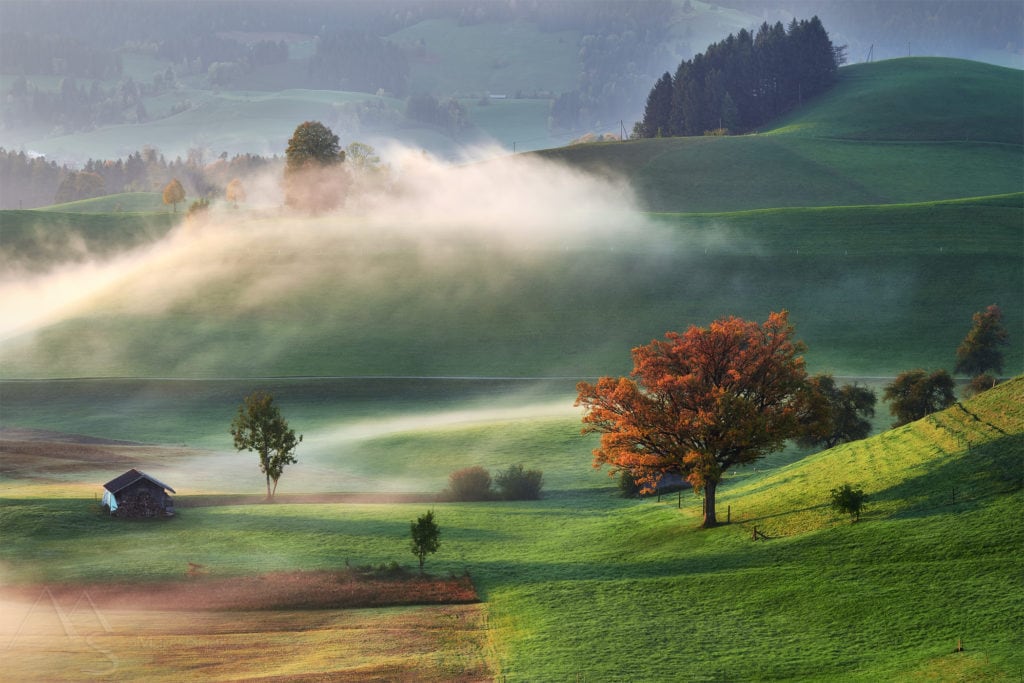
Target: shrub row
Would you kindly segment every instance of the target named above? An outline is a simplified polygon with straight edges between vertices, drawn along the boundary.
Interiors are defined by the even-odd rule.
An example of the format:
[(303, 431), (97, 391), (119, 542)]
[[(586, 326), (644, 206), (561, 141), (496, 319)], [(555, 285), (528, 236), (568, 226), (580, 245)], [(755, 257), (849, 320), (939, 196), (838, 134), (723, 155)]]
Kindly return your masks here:
[[(481, 466), (473, 466), (452, 472), (449, 477), (449, 485), (444, 498), (454, 501), (521, 500), (539, 500), (543, 483), (543, 473), (538, 470), (527, 470), (520, 464), (515, 464), (498, 473), (492, 480), (491, 474)], [(492, 482), (496, 489), (492, 488)]]

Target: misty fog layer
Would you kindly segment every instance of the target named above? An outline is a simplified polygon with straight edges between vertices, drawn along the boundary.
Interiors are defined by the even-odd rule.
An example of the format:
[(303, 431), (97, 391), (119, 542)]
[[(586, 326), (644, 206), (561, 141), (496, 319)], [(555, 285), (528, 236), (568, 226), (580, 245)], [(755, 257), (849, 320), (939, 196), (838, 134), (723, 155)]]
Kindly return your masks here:
[[(789, 310), (814, 371), (877, 376), (932, 364), (964, 334), (952, 325), (992, 299), (1010, 302), (1020, 285), (1019, 261), (1000, 253), (976, 262), (927, 247), (938, 238), (933, 215), (903, 209), (898, 244), (884, 226), (866, 231), (852, 212), (842, 232), (825, 225), (828, 241), (817, 238), (818, 227), (794, 212), (795, 231), (780, 222), (766, 234), (759, 215), (728, 219), (643, 214), (625, 182), (572, 170), (532, 157), (502, 157), (456, 165), (440, 163), (416, 151), (390, 151), (391, 172), (353, 178), (343, 210), (311, 216), (281, 208), (279, 177), (246, 178), (249, 200), (237, 210), (223, 203), (201, 218), (187, 220), (161, 240), (120, 256), (58, 267), (44, 274), (8, 272), (0, 284), (3, 327), (0, 373), (6, 378), (67, 377), (474, 376), (497, 377), (588, 377), (629, 371), (629, 349), (666, 333), (731, 315), (762, 321), (771, 311)], [(942, 240), (960, 240), (960, 222), (945, 216)]]
[[(492, 325), (507, 329), (522, 323), (525, 335), (543, 298), (563, 299), (566, 307), (589, 292), (560, 290), (563, 267), (572, 269), (573, 254), (595, 250), (648, 252), (654, 258), (666, 248), (636, 206), (626, 183), (576, 172), (534, 158), (507, 157), (455, 165), (441, 163), (417, 151), (392, 150), (389, 173), (378, 172), (374, 181), (351, 182), (345, 208), (328, 214), (308, 215), (283, 209), (277, 177), (246, 178), (250, 203), (236, 210), (222, 205), (201, 218), (185, 221), (161, 241), (110, 259), (75, 263), (43, 273), (10, 272), (0, 283), (0, 334), (22, 347), (38, 343), (39, 353), (61, 353), (66, 349), (46, 347), (55, 330), (73, 329), (77, 351), (93, 367), (117, 374), (118, 365), (132, 366), (134, 353), (151, 353), (150, 369), (172, 375), (187, 370), (188, 358), (208, 354), (251, 353), (250, 371), (269, 375), (277, 353), (310, 335), (335, 337), (340, 343), (335, 349), (313, 348), (311, 354), (344, 354), (354, 332), (364, 339), (368, 330), (385, 339), (397, 329), (408, 335), (410, 316), (422, 333), (440, 338), (459, 334), (458, 325), (477, 331)], [(48, 328), (50, 336), (30, 334)]]

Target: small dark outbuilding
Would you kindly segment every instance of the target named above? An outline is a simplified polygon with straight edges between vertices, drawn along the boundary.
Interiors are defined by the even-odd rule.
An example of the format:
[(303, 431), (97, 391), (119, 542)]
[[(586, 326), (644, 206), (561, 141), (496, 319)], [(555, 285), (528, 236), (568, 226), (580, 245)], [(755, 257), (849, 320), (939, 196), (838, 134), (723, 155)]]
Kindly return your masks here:
[(175, 515), (172, 499), (166, 492), (176, 493), (173, 488), (138, 470), (132, 469), (106, 483), (102, 503), (112, 515), (123, 517), (169, 517)]

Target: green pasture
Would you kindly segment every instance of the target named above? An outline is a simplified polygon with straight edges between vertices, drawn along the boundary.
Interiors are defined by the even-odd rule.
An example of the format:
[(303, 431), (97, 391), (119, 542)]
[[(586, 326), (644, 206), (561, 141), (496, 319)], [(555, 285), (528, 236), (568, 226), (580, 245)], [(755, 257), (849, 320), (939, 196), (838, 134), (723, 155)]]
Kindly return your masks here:
[[(959, 679), (1007, 681), (1024, 668), (1019, 625), (1022, 534), (1015, 522), (1022, 510), (1020, 455), (1024, 433), (1024, 380), (1018, 378), (959, 406), (906, 427), (785, 465), (764, 467), (726, 482), (718, 498), (723, 514), (729, 506), (733, 523), (709, 531), (698, 529), (699, 498), (687, 493), (662, 499), (624, 500), (592, 476), (588, 442), (569, 447), (553, 432), (541, 433), (531, 449), (546, 443), (545, 475), (565, 483), (537, 502), (433, 504), (442, 532), (442, 550), (427, 561), (433, 573), (469, 571), (487, 603), (499, 674), (510, 680), (639, 679), (907, 680), (938, 672)], [(223, 575), (290, 569), (339, 568), (349, 563), (415, 562), (407, 548), (408, 523), (425, 505), (269, 505), (196, 508), (181, 506), (177, 518), (162, 523), (118, 522), (104, 517), (91, 499), (20, 497), (8, 481), (0, 519), (5, 541), (0, 551), (7, 581), (144, 581), (179, 577), (190, 561)], [(870, 504), (856, 525), (825, 507), (829, 489), (846, 481), (865, 487)], [(434, 462), (412, 456), (406, 467), (428, 479)], [(146, 553), (110, 553), (111, 546), (146, 548)], [(751, 541), (753, 526), (770, 536), (770, 540)], [(396, 463), (382, 459), (378, 465), (389, 473)], [(966, 652), (952, 654), (960, 638)]]
[(88, 214), (131, 213), (136, 214), (159, 213), (172, 213), (174, 208), (163, 203), (162, 194), (158, 192), (127, 192), (47, 206), (36, 210), (61, 213)]
[[(164, 237), (180, 218), (169, 212), (156, 212), (151, 209), (160, 196), (148, 193), (132, 193), (60, 205), (43, 210), (0, 210), (0, 264), (39, 271), (92, 257), (105, 257), (133, 247), (152, 243)], [(111, 206), (121, 205), (125, 211), (109, 213)]]
[(742, 136), (654, 139), (573, 146), (537, 152), (545, 158), (562, 161), (572, 166), (629, 178), (644, 206), (654, 211), (691, 212), (718, 212), (783, 207), (814, 207), (917, 202), (1019, 192), (1024, 171), (1021, 146), (953, 141), (939, 143), (852, 141), (769, 135)]
[[(1002, 307), (1011, 331), (1024, 319), (1021, 229), (1022, 194), (906, 205), (785, 209), (717, 214), (654, 214), (641, 229), (580, 244), (570, 241), (518, 252), (467, 241), (437, 261), (428, 250), (405, 242), (387, 243), (375, 253), (345, 242), (281, 260), (273, 248), (236, 254), (197, 288), (187, 288), (159, 311), (133, 299), (139, 283), (98, 293), (87, 307), (32, 335), (5, 340), (0, 373), (7, 378), (90, 377), (431, 376), (591, 377), (629, 370), (629, 349), (664, 334), (732, 314), (762, 321), (770, 311), (789, 310), (813, 372), (887, 377), (914, 367), (952, 367), (956, 347), (969, 328), (972, 314), (995, 302)], [(259, 307), (237, 305), (269, 276), (293, 278), (290, 287), (262, 293)], [(1011, 332), (1004, 371), (1010, 375), (1024, 368), (1022, 339)], [(160, 289), (174, 292), (174, 274), (197, 264), (191, 259), (161, 264), (170, 279)], [(11, 247), (24, 257), (36, 243), (14, 240)]]
[(539, 154), (590, 170), (629, 177), (646, 207), (653, 211), (716, 212), (775, 207), (834, 206), (916, 202), (1018, 192), (1024, 175), (1024, 154), (1021, 147), (1024, 128), (1024, 81), (1017, 70), (960, 60), (912, 58), (843, 67), (834, 88), (755, 135), (654, 139), (550, 149)]
[(770, 132), (776, 134), (872, 141), (932, 142), (937, 141), (969, 141), (999, 143), (1020, 146), (1024, 141), (1024, 82), (1019, 70), (964, 60), (941, 58), (907, 58), (846, 66), (839, 71), (839, 81), (835, 87), (799, 110), (773, 124)]

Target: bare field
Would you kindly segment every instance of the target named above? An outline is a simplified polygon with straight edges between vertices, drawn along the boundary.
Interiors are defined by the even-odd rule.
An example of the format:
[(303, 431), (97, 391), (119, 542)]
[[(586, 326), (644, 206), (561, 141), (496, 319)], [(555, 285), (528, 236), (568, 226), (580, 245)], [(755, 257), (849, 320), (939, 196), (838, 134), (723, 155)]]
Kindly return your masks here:
[(165, 462), (197, 455), (197, 451), (184, 447), (154, 445), (104, 439), (87, 436), (43, 430), (2, 428), (0, 432), (0, 476), (13, 479), (45, 480), (63, 475), (101, 470), (117, 471), (137, 465), (141, 461)]
[[(468, 576), (446, 578), (371, 571), (294, 571), (230, 577), (207, 573), (209, 568), (192, 564), (179, 580), (129, 583), (0, 584), (0, 681), (192, 680), (351, 681), (473, 681), (493, 679), (488, 646), (487, 615)], [(93, 494), (107, 477), (129, 467), (188, 463), (203, 453), (183, 447), (142, 444), (40, 430), (0, 429), (0, 488), (18, 497)], [(288, 494), (280, 503), (422, 502), (433, 495), (385, 494)], [(200, 495), (175, 497), (179, 507), (249, 504), (263, 500), (261, 495)]]
[(335, 681), (472, 681), (493, 679), (487, 661), (487, 610), (481, 605), (428, 606), (356, 610), (244, 611), (138, 610), (105, 607), (92, 601), (92, 593), (84, 591), (72, 600), (68, 591), (57, 594), (44, 590), (32, 601), (0, 599), (0, 640), (3, 644), (4, 680), (45, 681), (145, 680), (150, 681), (210, 680)]
[(443, 604), (477, 603), (479, 599), (469, 576), (442, 578), (424, 575), (364, 573), (357, 571), (307, 571), (277, 572), (252, 576), (215, 577), (204, 574), (205, 567), (192, 564), (190, 578), (179, 581), (154, 582), (142, 584), (104, 583), (56, 585), (26, 585), (0, 587), (0, 597), (28, 602), (44, 594), (58, 603), (72, 603), (87, 594), (91, 605), (102, 608), (117, 609), (240, 611), (244, 610), (331, 609)]

